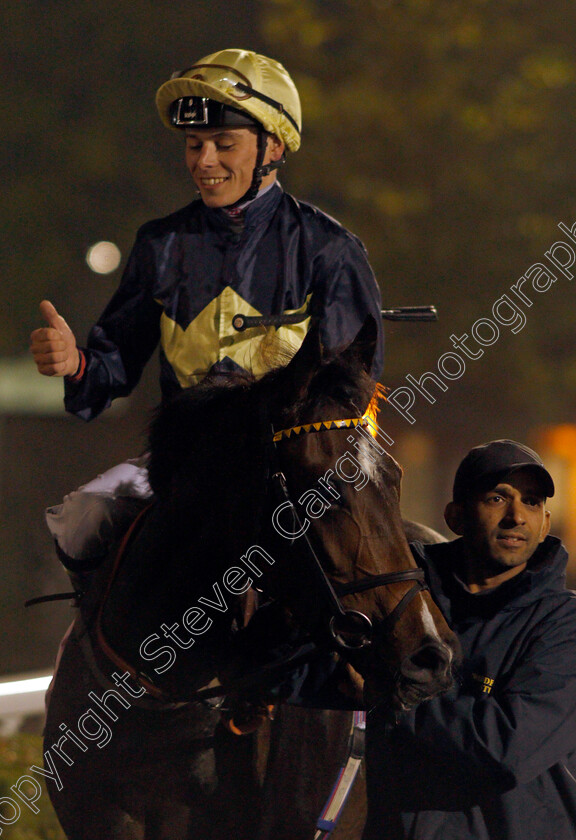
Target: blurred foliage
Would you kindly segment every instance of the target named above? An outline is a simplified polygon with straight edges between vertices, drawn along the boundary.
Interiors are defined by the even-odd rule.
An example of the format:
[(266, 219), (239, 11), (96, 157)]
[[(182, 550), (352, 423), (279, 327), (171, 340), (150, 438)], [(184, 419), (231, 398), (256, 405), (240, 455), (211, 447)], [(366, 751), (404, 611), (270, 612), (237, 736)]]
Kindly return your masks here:
[[(576, 222), (576, 164), (573, 125), (576, 73), (573, 44), (576, 33), (576, 5), (538, 0), (364, 0), (274, 0), (260, 3), (268, 48), (293, 70), (304, 101), (303, 150), (290, 166), (290, 187), (336, 215), (365, 241), (383, 292), (384, 305), (436, 303), (440, 313), (439, 325), (390, 325), (385, 382), (398, 386), (408, 371), (417, 377), (435, 367), (440, 354), (454, 349), (448, 337), (468, 332), (478, 318), (491, 316), (492, 305), (562, 235), (556, 224)], [(521, 424), (569, 416), (576, 404), (576, 344), (573, 339), (573, 286), (561, 276), (557, 284), (526, 310), (527, 326), (515, 336), (504, 326), (499, 340), (478, 362), (468, 361), (466, 374), (439, 401), (445, 408), (436, 412), (419, 396), (418, 416), (430, 411), (433, 425), (475, 424), (485, 433), (513, 418)]]
[[(44, 785), (42, 795), (37, 801), (36, 806), (41, 811), (37, 815), (17, 798), (10, 789), (23, 775), (30, 775), (30, 768), (33, 764), (42, 768), (42, 740), (40, 736), (22, 734), (8, 738), (0, 737), (0, 797), (7, 797), (21, 804), (21, 815), (13, 825), (2, 825), (2, 836), (9, 840), (65, 840), (65, 836), (60, 827)], [(31, 793), (33, 789), (24, 787), (23, 791)], [(34, 778), (40, 780), (39, 774), (34, 774)]]

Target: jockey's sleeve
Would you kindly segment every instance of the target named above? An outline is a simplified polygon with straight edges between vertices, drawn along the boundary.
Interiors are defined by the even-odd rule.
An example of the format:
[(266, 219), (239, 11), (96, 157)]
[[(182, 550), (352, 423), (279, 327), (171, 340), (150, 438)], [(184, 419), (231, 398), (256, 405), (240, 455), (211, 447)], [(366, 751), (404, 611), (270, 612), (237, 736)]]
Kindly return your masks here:
[(368, 261), (365, 249), (360, 240), (352, 234), (348, 234), (335, 262), (330, 268), (328, 277), (312, 297), (313, 312), (321, 319), (321, 336), (323, 344), (330, 349), (337, 349), (352, 341), (363, 324), (367, 315), (371, 314), (375, 318), (378, 330), (378, 340), (371, 371), (373, 378), (378, 380), (382, 371), (384, 356), (384, 332), (382, 323), (380, 290)]
[(151, 262), (144, 252), (146, 244), (138, 238), (129, 259), (119, 287), (98, 321), (91, 330), (85, 347), (81, 348), (86, 356), (86, 368), (79, 382), (65, 381), (65, 409), (85, 420), (91, 420), (108, 407), (114, 398), (129, 395), (140, 379), (143, 369), (159, 342), (161, 305), (154, 300), (151, 291), (151, 283), (147, 275), (147, 269)]

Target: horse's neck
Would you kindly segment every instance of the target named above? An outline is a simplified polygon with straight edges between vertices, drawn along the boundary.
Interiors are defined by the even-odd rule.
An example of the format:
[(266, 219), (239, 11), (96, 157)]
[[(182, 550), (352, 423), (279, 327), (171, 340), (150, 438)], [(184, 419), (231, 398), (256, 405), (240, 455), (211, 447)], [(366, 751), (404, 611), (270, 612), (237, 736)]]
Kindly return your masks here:
[(92, 609), (92, 617), (100, 613), (102, 631), (112, 648), (133, 666), (153, 675), (164, 667), (160, 681), (173, 689), (201, 687), (214, 676), (225, 653), (232, 625), (237, 620), (240, 595), (227, 572), (236, 564), (234, 550), (222, 527), (216, 537), (205, 530), (200, 534), (174, 534), (172, 524), (159, 508), (151, 512), (116, 565), (111, 560), (98, 583), (99, 589), (96, 610)]

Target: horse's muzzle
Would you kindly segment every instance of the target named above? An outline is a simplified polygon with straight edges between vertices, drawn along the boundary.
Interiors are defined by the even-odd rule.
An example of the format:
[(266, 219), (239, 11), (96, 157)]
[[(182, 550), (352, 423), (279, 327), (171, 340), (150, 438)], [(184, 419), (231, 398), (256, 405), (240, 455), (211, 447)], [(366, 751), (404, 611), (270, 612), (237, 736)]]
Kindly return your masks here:
[(453, 670), (457, 657), (452, 647), (442, 641), (430, 639), (414, 652), (404, 658), (400, 665), (397, 684), (395, 691), (395, 698), (399, 706), (405, 709), (411, 708), (421, 702), (449, 689), (453, 683)]

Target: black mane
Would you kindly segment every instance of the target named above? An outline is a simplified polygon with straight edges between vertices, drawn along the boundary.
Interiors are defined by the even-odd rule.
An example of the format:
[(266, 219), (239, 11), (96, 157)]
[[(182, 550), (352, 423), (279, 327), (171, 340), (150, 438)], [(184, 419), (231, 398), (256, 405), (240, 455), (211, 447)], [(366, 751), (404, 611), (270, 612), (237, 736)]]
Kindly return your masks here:
[[(354, 354), (342, 353), (323, 360), (304, 390), (295, 395), (290, 392), (288, 377), (289, 366), (271, 370), (259, 379), (246, 372), (238, 372), (225, 377), (208, 378), (201, 383), (183, 391), (169, 403), (159, 408), (151, 425), (149, 435), (150, 460), (149, 471), (151, 487), (158, 496), (170, 486), (172, 476), (181, 472), (184, 466), (193, 473), (197, 472), (205, 454), (205, 439), (219, 439), (224, 450), (228, 440), (237, 437), (239, 429), (247, 433), (243, 445), (249, 445), (249, 429), (256, 433), (257, 441), (263, 446), (272, 426), (280, 428), (327, 419), (361, 416), (371, 399), (376, 385)], [(198, 441), (198, 447), (190, 446), (191, 439)], [(218, 469), (218, 463), (213, 463), (214, 470)], [(226, 466), (224, 457), (222, 468)]]

